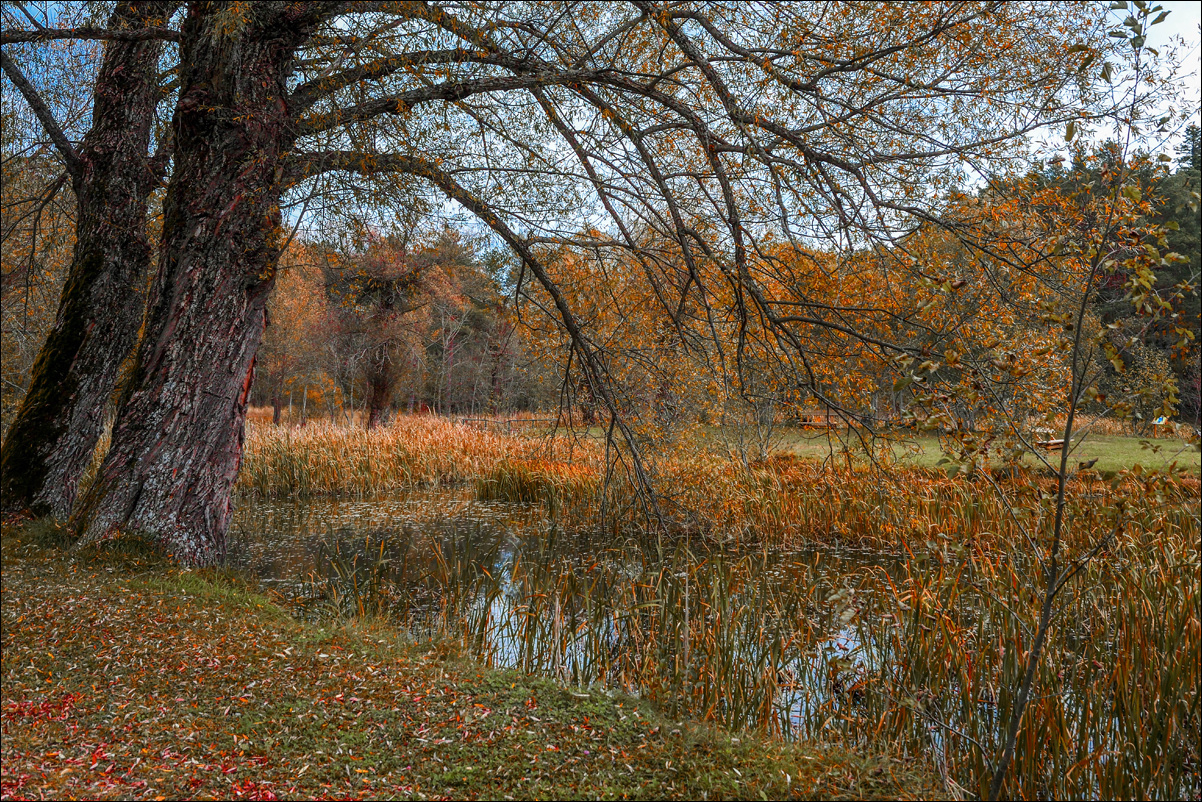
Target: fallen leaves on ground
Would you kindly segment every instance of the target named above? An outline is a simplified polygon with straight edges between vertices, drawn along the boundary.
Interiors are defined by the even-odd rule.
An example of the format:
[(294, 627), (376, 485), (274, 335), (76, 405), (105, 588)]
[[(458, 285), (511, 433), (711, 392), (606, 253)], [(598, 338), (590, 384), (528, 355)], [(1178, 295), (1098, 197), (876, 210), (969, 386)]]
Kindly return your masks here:
[(179, 570), (151, 559), (67, 552), (26, 538), (9, 525), (4, 536), (2, 603), (3, 630), (0, 794), (5, 798), (419, 798), (565, 798), (895, 797), (936, 793), (916, 769), (886, 758), (870, 758), (671, 722), (631, 699), (564, 689), (545, 679), (486, 669), (441, 649), (417, 648), (385, 625), (316, 625), (297, 621), (234, 578)]

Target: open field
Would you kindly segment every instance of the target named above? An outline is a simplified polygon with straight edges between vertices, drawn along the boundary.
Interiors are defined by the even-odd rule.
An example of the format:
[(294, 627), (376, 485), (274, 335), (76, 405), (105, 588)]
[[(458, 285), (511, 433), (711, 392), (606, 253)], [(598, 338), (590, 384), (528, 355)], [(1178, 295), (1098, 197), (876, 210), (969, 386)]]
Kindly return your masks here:
[[(1173, 467), (1195, 474), (1202, 474), (1202, 450), (1184, 436), (1189, 427), (1181, 425), (1182, 437), (1166, 430), (1154, 436), (1133, 434), (1131, 427), (1108, 421), (1078, 427), (1070, 454), (1069, 471), (1075, 471), (1081, 463), (1097, 460), (1090, 468), (1105, 476), (1140, 465), (1144, 470), (1166, 470)], [(905, 429), (888, 430), (874, 441), (865, 434), (865, 441), (858, 439), (862, 432), (853, 431), (850, 436), (846, 428), (827, 429), (782, 425), (775, 428), (769, 440), (769, 449), (773, 454), (794, 456), (804, 460), (846, 464), (849, 458), (853, 464), (865, 462), (863, 448), (865, 442), (876, 448), (887, 441), (899, 465), (903, 467), (936, 468), (946, 456), (947, 437)], [(735, 434), (726, 435), (716, 426), (699, 426), (691, 434), (700, 451), (720, 452), (732, 448)], [(604, 440), (605, 428), (594, 426), (573, 429), (576, 434), (600, 442)], [(1060, 451), (1038, 449), (1054, 469), (1059, 467)], [(530, 436), (545, 434), (546, 429), (528, 426), (515, 428), (514, 432)], [(1032, 467), (1043, 467), (1035, 456), (1027, 455), (1022, 462)], [(506, 430), (501, 426), (490, 429), (501, 433)], [(844, 448), (845, 442), (851, 446), (849, 454)]]
[(43, 525), (32, 532), (6, 527), (3, 535), (2, 796), (9, 798), (500, 798), (914, 798), (935, 795), (937, 787), (921, 763), (873, 757), (670, 720), (642, 702), (597, 691), (569, 691), (547, 679), (488, 669), (455, 656), (455, 648), (415, 648), (390, 627), (377, 622), (306, 624), (234, 577), (212, 572), (182, 572), (134, 548), (69, 555), (54, 544), (54, 528)]
[[(1140, 465), (1149, 470), (1164, 470), (1173, 465), (1196, 474), (1202, 472), (1202, 454), (1196, 446), (1179, 439), (1162, 438), (1154, 439), (1128, 435), (1090, 434), (1082, 438), (1074, 438), (1074, 446), (1070, 453), (1070, 469), (1095, 459), (1093, 470), (1106, 474)], [(789, 428), (782, 431), (779, 437), (781, 451), (811, 460), (842, 459), (840, 441), (823, 430)], [(933, 468), (945, 455), (938, 436), (905, 433), (892, 449), (901, 465)], [(1059, 463), (1059, 451), (1042, 451), (1055, 468)], [(1035, 457), (1028, 456), (1023, 462), (1033, 466), (1039, 464)]]

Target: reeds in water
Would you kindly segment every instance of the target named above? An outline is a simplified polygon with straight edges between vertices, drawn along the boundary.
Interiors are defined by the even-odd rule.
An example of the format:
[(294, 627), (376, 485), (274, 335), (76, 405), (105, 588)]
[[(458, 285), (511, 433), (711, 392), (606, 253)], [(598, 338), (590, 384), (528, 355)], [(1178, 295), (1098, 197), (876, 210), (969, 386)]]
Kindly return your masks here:
[(559, 439), (533, 439), (490, 432), (435, 416), (399, 416), (392, 424), (369, 430), (317, 422), (301, 428), (249, 424), (237, 488), (240, 493), (261, 497), (362, 496), (418, 486), (474, 481), (507, 459), (587, 459), (592, 443), (572, 443)]
[[(299, 430), (251, 430), (241, 488), (260, 495), (361, 495), (419, 484), (471, 481), (479, 498), (545, 503), (557, 524), (552, 536), (538, 535), (521, 547), (479, 549), (469, 534), (445, 539), (430, 548), (431, 560), (412, 562), (410, 546), (370, 541), (354, 553), (335, 548), (313, 587), (344, 615), (389, 615), (421, 637), (455, 638), (484, 660), (585, 685), (600, 683), (648, 696), (670, 710), (728, 725), (929, 757), (954, 792), (983, 796), (1038, 618), (1039, 552), (1048, 535), (1054, 504), (1053, 480), (1031, 472), (954, 477), (930, 470), (881, 471), (777, 459), (750, 467), (701, 455), (662, 455), (648, 462), (671, 528), (651, 528), (628, 485), (603, 486), (604, 454), (596, 445), (507, 437), (431, 418), (402, 420), (373, 432), (314, 426)], [(1117, 525), (1121, 534), (1086, 562), (1062, 596), (1003, 794), (1015, 797), (1196, 797), (1199, 793), (1200, 670), (1199, 480), (1131, 471), (1106, 482), (1085, 473), (1068, 484), (1064, 547), (1070, 559), (1080, 559)], [(768, 548), (869, 550), (890, 560), (799, 560)], [(602, 498), (609, 514), (603, 542), (570, 540), (594, 532)]]
[[(1038, 568), (1025, 541), (981, 537), (988, 529), (1002, 531), (1011, 513), (973, 493), (927, 498), (928, 538), (903, 545), (903, 556), (890, 559), (822, 552), (731, 551), (705, 541), (648, 537), (606, 542), (559, 529), (518, 542), (480, 546), (470, 533), (445, 538), (427, 548), (432, 559), (397, 570), (401, 558), (369, 542), (362, 552), (389, 557), (389, 579), (378, 581), (369, 560), (335, 573), (345, 599), (372, 587), (380, 600), (342, 605), (389, 614), (420, 637), (454, 638), (482, 660), (583, 685), (602, 684), (645, 696), (674, 713), (803, 738), (926, 757), (945, 775), (950, 790), (983, 795), (1038, 616), (1038, 599), (1030, 592)], [(1151, 484), (1127, 499), (1122, 535), (1085, 566), (1063, 597), (1004, 792), (1011, 797), (1181, 797), (1199, 793), (1200, 598), (1197, 505), (1163, 495)], [(1113, 525), (1119, 509), (1079, 501), (1072, 510), (1075, 529), (1095, 534)], [(899, 499), (893, 516), (914, 514), (916, 501)], [(1038, 495), (1026, 517), (1038, 536)], [(1037, 485), (1016, 490), (1038, 494)]]
[[(533, 438), (495, 433), (435, 416), (400, 416), (391, 425), (370, 430), (317, 423), (301, 428), (249, 425), (238, 491), (260, 497), (368, 496), (411, 487), (456, 483), (472, 484), (479, 499), (544, 503), (565, 528), (598, 529), (603, 509), (606, 529), (612, 533), (643, 531), (667, 524), (673, 532), (695, 532), (719, 542), (870, 549), (895, 553), (945, 532), (965, 541), (1006, 544), (1019, 541), (1025, 524), (1009, 510), (1039, 514), (1041, 501), (1053, 481), (1027, 470), (994, 481), (983, 475), (951, 477), (937, 470), (895, 467), (887, 473), (869, 465), (839, 466), (781, 457), (747, 467), (715, 454), (670, 452), (647, 461), (661, 518), (652, 518), (633, 486), (619, 474), (605, 487), (604, 450), (598, 442), (560, 437)], [(1110, 483), (1086, 472), (1069, 484), (1070, 513), (1118, 504), (1140, 490), (1142, 480), (1132, 475)], [(1199, 496), (1197, 477), (1180, 477), (1157, 491), (1171, 503), (1185, 503)]]

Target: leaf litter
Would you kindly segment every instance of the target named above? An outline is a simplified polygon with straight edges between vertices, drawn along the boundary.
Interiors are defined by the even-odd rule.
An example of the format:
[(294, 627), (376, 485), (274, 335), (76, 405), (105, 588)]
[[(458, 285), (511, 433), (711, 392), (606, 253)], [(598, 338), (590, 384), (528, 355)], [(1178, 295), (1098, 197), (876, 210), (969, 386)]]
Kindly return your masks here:
[(403, 633), (381, 623), (321, 624), (301, 622), (239, 577), (223, 572), (187, 572), (135, 550), (66, 551), (29, 527), (9, 523), (3, 533), (0, 794), (4, 799), (333, 798), (911, 798), (939, 794), (928, 770), (907, 762), (670, 721), (640, 701), (595, 690), (567, 689), (547, 679), (491, 669), (461, 658), (452, 646), (408, 643)]

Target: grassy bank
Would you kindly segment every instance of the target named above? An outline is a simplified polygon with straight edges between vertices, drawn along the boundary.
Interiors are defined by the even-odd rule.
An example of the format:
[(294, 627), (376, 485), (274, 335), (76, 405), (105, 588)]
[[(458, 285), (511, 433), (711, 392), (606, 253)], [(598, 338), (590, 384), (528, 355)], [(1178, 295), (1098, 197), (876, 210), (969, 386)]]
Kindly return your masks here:
[[(1091, 432), (1088, 436), (1074, 438), (1075, 446), (1070, 456), (1070, 466), (1092, 462), (1093, 471), (1107, 474), (1141, 465), (1147, 469), (1164, 470), (1174, 465), (1196, 475), (1202, 472), (1202, 452), (1185, 440), (1169, 437), (1153, 438), (1127, 434)], [(842, 459), (838, 455), (840, 443), (825, 431), (787, 428), (782, 430), (777, 441), (781, 451), (808, 460)], [(892, 447), (894, 458), (905, 467), (935, 468), (945, 455), (938, 436), (927, 434), (916, 434), (905, 432), (905, 439)], [(1059, 452), (1047, 452), (1053, 464), (1058, 464)], [(1037, 464), (1035, 458), (1029, 456), (1023, 461), (1034, 468)]]
[(596, 692), (581, 694), (524, 674), (489, 670), (442, 650), (417, 649), (384, 624), (320, 625), (297, 622), (283, 609), (229, 575), (179, 571), (136, 547), (110, 544), (105, 550), (70, 554), (57, 545), (53, 528), (5, 526), (2, 542), (2, 793), (4, 798), (357, 797), (469, 798), (476, 797), (700, 798), (913, 797), (942, 794), (913, 764), (670, 721), (641, 702)]

